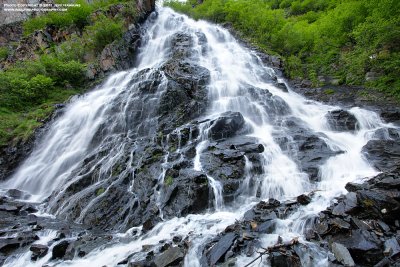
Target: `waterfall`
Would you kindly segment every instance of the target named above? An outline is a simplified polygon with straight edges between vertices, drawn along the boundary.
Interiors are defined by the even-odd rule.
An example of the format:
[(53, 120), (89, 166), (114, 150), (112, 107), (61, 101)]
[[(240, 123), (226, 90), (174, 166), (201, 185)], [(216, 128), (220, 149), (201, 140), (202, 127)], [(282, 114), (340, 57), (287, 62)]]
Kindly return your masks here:
[[(201, 255), (204, 244), (237, 220), (258, 201), (274, 198), (283, 201), (311, 191), (316, 191), (310, 204), (301, 208), (284, 220), (277, 220), (278, 227), (273, 235), (264, 235), (262, 246), (272, 245), (278, 235), (287, 240), (296, 237), (302, 237), (306, 221), (326, 208), (334, 198), (345, 192), (345, 184), (379, 173), (364, 158), (361, 150), (377, 129), (388, 127), (374, 112), (355, 107), (347, 111), (357, 119), (357, 129), (347, 131), (335, 129), (329, 121), (329, 114), (341, 107), (326, 105), (307, 99), (291, 90), (285, 91), (277, 86), (276, 73), (261, 60), (257, 53), (239, 43), (226, 29), (204, 21), (195, 21), (168, 8), (159, 7), (146, 24), (146, 30), (136, 68), (111, 75), (106, 82), (85, 95), (77, 97), (68, 104), (62, 116), (56, 119), (47, 133), (32, 153), (21, 165), (13, 176), (0, 185), (2, 189), (15, 188), (26, 192), (31, 196), (30, 201), (46, 203), (45, 211), (81, 223), (95, 222), (96, 208), (107, 202), (106, 196), (114, 194), (113, 203), (106, 207), (116, 214), (135, 214), (132, 207), (140, 206), (145, 199), (158, 210), (148, 218), (156, 225), (144, 234), (132, 237), (129, 242), (108, 244), (99, 247), (81, 258), (55, 262), (53, 266), (114, 266), (131, 254), (140, 259), (144, 257), (142, 245), (157, 245), (161, 240), (170, 239), (175, 235), (189, 236), (191, 245), (184, 260), (185, 267), (201, 266)], [(164, 105), (162, 98), (172, 85), (169, 70), (165, 65), (171, 57), (183, 54), (210, 75), (205, 85), (207, 90), (205, 111), (195, 105), (190, 110), (199, 110), (199, 117), (186, 119), (184, 125), (177, 125), (167, 117), (163, 122), (158, 107)], [(243, 180), (236, 195), (226, 200), (225, 180), (208, 171), (208, 155), (212, 155), (212, 148), (218, 146), (221, 139), (212, 136), (216, 123), (223, 115), (230, 124), (236, 118), (243, 124), (235, 134), (263, 147), (258, 153), (256, 162), (248, 155), (237, 154), (243, 161)], [(160, 196), (175, 194), (170, 184), (181, 176), (176, 175), (178, 163), (188, 170), (188, 176), (206, 174), (206, 178), (199, 186), (207, 186), (211, 204), (197, 214), (170, 215), (175, 210)], [(314, 182), (300, 155), (306, 149), (298, 144), (303, 139), (317, 141), (330, 155), (316, 164)], [(19, 259), (8, 259), (4, 266), (43, 266), (49, 257), (33, 263), (24, 253)], [(135, 224), (126, 217), (122, 223), (114, 216), (103, 220), (115, 220), (116, 231)], [(171, 49), (177, 33), (190, 38), (181, 42), (182, 49)], [(176, 145), (170, 140), (175, 132), (156, 130), (181, 127)], [(189, 154), (191, 144), (195, 149), (190, 161), (182, 161), (183, 153)], [(243, 256), (236, 261), (237, 266), (244, 266), (251, 258)], [(190, 137), (188, 142), (181, 135), (182, 129), (189, 129)], [(325, 254), (319, 254), (318, 264), (326, 264)], [(81, 190), (75, 188), (78, 183), (88, 185)], [(154, 178), (145, 181), (143, 173)], [(175, 118), (186, 118), (184, 111)], [(196, 86), (203, 86), (200, 77)], [(175, 183), (173, 188), (179, 188), (179, 182)], [(181, 78), (192, 78), (183, 74)]]

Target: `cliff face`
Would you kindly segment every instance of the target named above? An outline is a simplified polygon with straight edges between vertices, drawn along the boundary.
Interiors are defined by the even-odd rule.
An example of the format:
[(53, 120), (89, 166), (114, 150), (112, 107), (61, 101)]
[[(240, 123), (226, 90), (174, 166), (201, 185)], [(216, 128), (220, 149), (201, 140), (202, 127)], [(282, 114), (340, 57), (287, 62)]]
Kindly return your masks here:
[(42, 2), (44, 1), (38, 0), (3, 0), (2, 3), (0, 11), (0, 26), (16, 22), (18, 22), (22, 21), (26, 19), (31, 15), (32, 15), (32, 12), (12, 12), (4, 11), (4, 6), (8, 4), (37, 4)]

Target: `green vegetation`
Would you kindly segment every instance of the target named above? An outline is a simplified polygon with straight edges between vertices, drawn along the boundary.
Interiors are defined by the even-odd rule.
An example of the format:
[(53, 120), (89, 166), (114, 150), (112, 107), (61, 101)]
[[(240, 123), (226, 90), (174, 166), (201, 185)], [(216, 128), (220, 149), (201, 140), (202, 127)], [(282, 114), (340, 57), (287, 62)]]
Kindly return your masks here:
[(105, 192), (105, 189), (103, 188), (99, 188), (96, 192), (96, 196), (99, 196)]
[[(90, 24), (90, 15), (95, 11), (99, 9), (105, 10), (111, 5), (125, 2), (129, 2), (129, 0), (95, 0), (90, 4), (85, 0), (78, 0), (73, 3), (81, 5), (78, 7), (70, 7), (67, 12), (50, 12), (46, 15), (40, 16), (27, 20), (24, 24), (24, 34), (28, 35), (32, 33), (37, 30), (43, 29), (47, 26), (54, 26), (58, 28), (65, 28), (73, 26), (77, 27), (79, 29), (83, 29), (86, 25)], [(55, 2), (59, 4), (64, 3), (69, 3), (69, 0), (59, 0)]]
[(3, 60), (7, 58), (9, 53), (8, 48), (6, 47), (0, 47), (0, 60)]
[(334, 94), (335, 91), (333, 89), (329, 88), (330, 89), (327, 89), (323, 92), (328, 95)]
[(167, 186), (171, 186), (173, 183), (173, 177), (171, 176), (166, 176), (164, 180), (164, 184)]
[[(136, 12), (136, 2), (127, 0), (95, 0), (89, 4), (84, 0), (74, 1), (82, 6), (74, 8), (69, 8), (67, 12), (49, 12), (48, 14), (32, 18), (23, 23), (24, 33), (27, 36), (37, 30), (43, 29), (47, 26), (52, 26), (58, 29), (65, 29), (73, 34), (66, 35), (67, 40), (59, 44), (50, 44), (49, 48), (39, 49), (33, 59), (27, 59), (14, 64), (7, 64), (0, 72), (0, 147), (29, 138), (34, 130), (42, 124), (54, 110), (54, 104), (63, 102), (73, 95), (81, 92), (88, 86), (89, 80), (85, 77), (86, 65), (91, 64), (96, 64), (97, 57), (106, 45), (122, 38), (122, 34), (127, 26), (122, 22), (126, 21), (131, 22), (135, 20)], [(4, 61), (13, 50), (6, 48), (0, 48), (0, 61)], [(110, 9), (112, 4), (123, 4), (122, 12), (111, 15)], [(68, 0), (61, 0), (56, 3), (70, 2)]]
[[(231, 23), (234, 28), (244, 36), (268, 53), (280, 55), (284, 61), (286, 75), (292, 78), (306, 78), (319, 86), (318, 76), (325, 75), (333, 77), (348, 85), (362, 85), (378, 89), (400, 100), (400, 1), (394, 0), (379, 0), (375, 1), (363, 0), (263, 0), (204, 0), (203, 4), (198, 4), (196, 0), (190, 0), (186, 3), (168, 1), (167, 5), (196, 19), (205, 19), (219, 23)], [(365, 79), (368, 71), (377, 75), (371, 79)]]
[(101, 52), (105, 46), (113, 41), (122, 37), (123, 29), (122, 21), (115, 21), (101, 14), (93, 25), (86, 28), (86, 36), (90, 48), (97, 52)]

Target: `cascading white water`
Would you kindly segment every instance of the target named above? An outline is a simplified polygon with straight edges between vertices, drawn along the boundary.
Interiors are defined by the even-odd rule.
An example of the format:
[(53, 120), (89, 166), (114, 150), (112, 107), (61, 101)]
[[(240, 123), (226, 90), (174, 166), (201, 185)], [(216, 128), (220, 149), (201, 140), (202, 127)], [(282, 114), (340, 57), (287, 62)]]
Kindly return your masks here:
[[(96, 90), (73, 101), (68, 106), (63, 116), (57, 119), (42, 142), (8, 182), (1, 184), (2, 188), (17, 188), (28, 192), (34, 196), (32, 200), (43, 200), (64, 183), (90, 151), (90, 141), (100, 125), (107, 121), (107, 111), (109, 104), (124, 90), (133, 75), (143, 69), (157, 67), (165, 60), (169, 43), (169, 37), (178, 32), (184, 32), (192, 35), (197, 42), (195, 48), (199, 64), (210, 71), (211, 79), (208, 87), (211, 104), (205, 118), (214, 119), (226, 111), (236, 111), (242, 114), (250, 130), (248, 135), (257, 139), (265, 148), (262, 154), (263, 174), (254, 181), (261, 194), (257, 196), (257, 190), (249, 190), (248, 185), (252, 178), (248, 171), (242, 196), (229, 206), (223, 205), (221, 184), (214, 178), (209, 176), (209, 182), (213, 189), (215, 210), (202, 215), (191, 215), (162, 222), (149, 232), (127, 244), (121, 244), (98, 248), (83, 258), (65, 262), (58, 262), (56, 266), (92, 266), (115, 265), (130, 254), (141, 251), (142, 245), (157, 244), (160, 240), (168, 239), (177, 234), (183, 235), (190, 234), (192, 246), (185, 257), (185, 267), (200, 266), (201, 245), (236, 220), (241, 218), (246, 210), (253, 205), (251, 201), (272, 198), (284, 200), (316, 189), (315, 196), (310, 204), (301, 208), (285, 220), (278, 221), (279, 226), (274, 235), (266, 235), (262, 242), (264, 246), (271, 245), (279, 235), (286, 239), (302, 236), (305, 220), (327, 207), (334, 197), (344, 192), (344, 186), (348, 182), (375, 175), (377, 171), (362, 157), (361, 149), (370, 139), (374, 131), (382, 127), (388, 127), (375, 113), (357, 108), (349, 110), (358, 120), (360, 127), (356, 132), (339, 132), (331, 130), (326, 119), (327, 113), (338, 108), (311, 101), (291, 91), (285, 92), (266, 81), (264, 77), (273, 75), (274, 71), (262, 63), (255, 53), (239, 44), (227, 30), (203, 21), (194, 21), (167, 8), (159, 7), (157, 19), (148, 28), (147, 41), (141, 52), (137, 68), (111, 76), (105, 84)], [(282, 126), (282, 121), (294, 117), (310, 132), (323, 134), (325, 142), (335, 151), (344, 152), (332, 157), (319, 167), (321, 181), (313, 184), (309, 182), (307, 173), (302, 172), (294, 156), (282, 150), (274, 138), (277, 132), (289, 135), (288, 129)], [(288, 107), (289, 113), (277, 116), (266, 111), (262, 104), (239, 93), (248, 87), (260, 88), (283, 100)], [(206, 134), (207, 128), (203, 127), (201, 141), (197, 146), (194, 162), (194, 170), (202, 170), (200, 155), (207, 144)], [(195, 32), (203, 32), (207, 40), (205, 52)], [(241, 257), (237, 262), (238, 267), (248, 263), (253, 258)], [(21, 261), (9, 260), (4, 265), (9, 266), (25, 265)], [(41, 266), (44, 260), (26, 265)], [(323, 264), (325, 259), (321, 258), (312, 264)]]

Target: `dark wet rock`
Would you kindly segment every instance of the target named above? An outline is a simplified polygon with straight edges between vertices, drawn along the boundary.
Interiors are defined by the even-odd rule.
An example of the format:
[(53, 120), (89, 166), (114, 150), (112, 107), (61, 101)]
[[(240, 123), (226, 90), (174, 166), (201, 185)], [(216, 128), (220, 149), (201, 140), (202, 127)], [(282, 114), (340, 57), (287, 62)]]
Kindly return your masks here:
[(26, 230), (21, 232), (17, 232), (15, 237), (4, 238), (0, 238), (0, 252), (7, 254), (17, 249), (17, 248), (24, 247), (30, 244), (39, 239), (39, 237), (34, 233)]
[[(111, 71), (128, 69), (129, 67), (133, 66), (137, 49), (140, 43), (140, 30), (136, 27), (134, 27), (129, 30), (125, 32), (122, 39), (113, 42), (105, 47), (101, 53), (99, 61), (99, 65), (102, 72), (105, 73)], [(96, 75), (92, 75), (94, 79)]]
[(356, 263), (367, 264), (375, 264), (383, 257), (383, 253), (381, 247), (381, 241), (373, 234), (367, 231), (361, 230), (351, 230), (351, 236), (337, 236), (333, 239), (344, 246), (349, 250), (351, 255)]
[[(146, 69), (133, 76), (127, 89), (117, 96), (107, 114), (108, 119), (99, 127), (90, 145), (93, 149), (100, 147), (96, 152), (83, 160), (84, 164), (77, 172), (70, 176), (79, 177), (53, 194), (50, 200), (51, 211), (59, 213), (61, 218), (80, 219), (85, 224), (107, 230), (112, 229), (123, 231), (135, 226), (143, 225), (145, 231), (152, 229), (160, 220), (160, 208), (166, 218), (201, 212), (208, 208), (212, 194), (205, 174), (192, 174), (193, 158), (196, 154), (196, 139), (199, 135), (198, 124), (190, 120), (203, 113), (207, 104), (207, 86), (210, 72), (197, 64), (193, 57), (192, 36), (184, 33), (178, 33), (170, 38), (175, 45), (170, 49), (170, 58), (158, 69)], [(105, 174), (100, 174), (97, 164), (106, 155), (116, 158), (115, 165)], [(127, 121), (119, 123), (119, 115), (121, 111), (127, 113)], [(120, 144), (125, 144), (121, 152), (114, 149)], [(164, 167), (166, 171), (163, 183), (160, 181)], [(134, 168), (134, 174), (126, 169)], [(69, 203), (70, 199), (74, 199), (74, 203)], [(95, 184), (100, 179), (101, 183)]]
[(380, 115), (386, 122), (400, 124), (400, 109), (398, 106), (394, 105), (387, 105), (380, 111)]
[[(400, 207), (399, 197), (398, 178), (400, 180), (399, 167), (389, 172), (384, 172), (368, 180), (362, 184), (347, 184), (346, 188), (352, 192), (338, 198), (336, 203), (320, 214), (313, 229), (319, 234), (319, 241), (326, 240), (330, 243), (335, 242), (344, 246), (349, 252), (356, 265), (365, 266), (390, 266), (395, 260), (396, 256), (391, 251), (399, 251), (398, 240), (393, 236), (397, 235), (396, 230), (398, 226), (396, 224)], [(340, 259), (342, 256), (335, 257), (343, 263)], [(332, 252), (335, 252), (332, 246)]]
[(347, 111), (343, 110), (336, 110), (332, 111), (329, 111), (326, 117), (329, 124), (332, 129), (336, 131), (354, 131), (358, 130), (359, 126), (356, 117)]
[(222, 258), (232, 245), (234, 241), (237, 237), (235, 233), (228, 233), (221, 238), (206, 254), (207, 255), (208, 263), (212, 266), (214, 265)]
[(182, 237), (180, 236), (174, 236), (172, 240), (174, 243), (178, 243), (182, 241)]
[(400, 253), (400, 248), (399, 241), (395, 238), (397, 237), (393, 237), (385, 241), (384, 246), (384, 250), (383, 252), (386, 257), (391, 257), (398, 256)]
[[(152, 261), (143, 260), (141, 261), (133, 261), (128, 263), (128, 267), (159, 267)], [(121, 264), (127, 264), (123, 262), (122, 262)]]
[(339, 202), (338, 205), (335, 206), (332, 212), (333, 215), (338, 215), (351, 214), (352, 211), (358, 207), (357, 196), (357, 194), (351, 192), (347, 194), (344, 199), (343, 202)]
[(181, 265), (181, 263), (184, 257), (185, 253), (183, 249), (179, 247), (172, 247), (170, 248), (160, 255), (155, 257), (154, 262), (157, 267), (161, 267), (172, 266)]
[(349, 182), (345, 185), (345, 189), (350, 192), (355, 192), (359, 190), (369, 189), (369, 188), (368, 184), (362, 184)]
[(272, 233), (275, 229), (275, 221), (271, 219), (261, 223), (262, 224), (257, 225), (256, 229), (258, 232), (265, 233)]
[(380, 128), (374, 132), (373, 139), (386, 140), (399, 140), (400, 138), (400, 132), (398, 129), (392, 128)]
[(217, 140), (231, 137), (235, 135), (236, 133), (242, 129), (245, 123), (244, 119), (241, 113), (237, 112), (225, 112), (219, 116), (219, 118), (214, 121), (211, 122), (211, 125), (209, 130), (209, 134), (212, 139)]
[(22, 207), (17, 204), (13, 204), (9, 203), (11, 204), (1, 204), (0, 207), (0, 211), (12, 212), (17, 213), (20, 211), (21, 208)]
[(32, 251), (31, 261), (32, 260), (34, 261), (46, 255), (48, 251), (48, 246), (39, 244), (34, 244), (30, 247), (30, 251)]
[(70, 244), (70, 242), (66, 240), (63, 240), (54, 246), (52, 250), (52, 259), (62, 259), (65, 255), (67, 251), (68, 247)]
[[(208, 175), (219, 181), (223, 185), (224, 196), (225, 200), (229, 202), (240, 192), (238, 191), (241, 182), (245, 177), (245, 167), (246, 163), (245, 156), (246, 153), (241, 151), (240, 146), (236, 146), (234, 140), (227, 139), (225, 141), (217, 143), (210, 143), (208, 147), (203, 152), (200, 157), (200, 159), (204, 172)], [(257, 160), (257, 157), (252, 157), (252, 159)]]
[(339, 243), (333, 243), (332, 246), (332, 251), (337, 260), (346, 266), (355, 266), (355, 265), (354, 261), (346, 247)]
[(310, 203), (311, 202), (311, 198), (307, 195), (304, 194), (300, 195), (297, 197), (297, 202), (302, 205), (306, 205)]
[(400, 164), (400, 142), (397, 140), (370, 140), (363, 148), (363, 152), (365, 156), (369, 161), (373, 163), (374, 167), (375, 167), (381, 171), (388, 171), (394, 168)]
[[(267, 115), (272, 119), (278, 116), (288, 115), (290, 113), (290, 109), (287, 103), (280, 97), (269, 92), (268, 90), (249, 86), (248, 87), (244, 87), (240, 90), (239, 94), (245, 97), (247, 97), (257, 102), (264, 110)], [(262, 122), (262, 118), (259, 109), (252, 106), (246, 107), (251, 115), (252, 113), (252, 120), (256, 122)]]
[(184, 33), (178, 33), (173, 36), (171, 41), (173, 44), (171, 51), (171, 58), (161, 68), (164, 72), (168, 80), (167, 87), (162, 96), (158, 108), (158, 112), (161, 116), (160, 121), (161, 127), (171, 131), (176, 127), (180, 126), (190, 120), (200, 116), (204, 112), (208, 102), (206, 86), (210, 78), (210, 74), (208, 70), (198, 65), (192, 57), (192, 36)]
[(27, 199), (31, 196), (25, 192), (22, 191), (17, 189), (11, 189), (7, 190), (7, 191), (5, 195), (12, 198), (17, 199)]
[(297, 254), (290, 252), (292, 251), (287, 251), (283, 252), (275, 251), (277, 252), (272, 252), (269, 259), (270, 261), (271, 267), (300, 267), (301, 265), (300, 260)]
[(311, 181), (319, 181), (319, 166), (323, 165), (330, 157), (340, 154), (343, 151), (335, 151), (324, 141), (325, 135), (321, 133), (314, 133), (309, 131), (302, 123), (294, 118), (289, 117), (282, 121), (282, 126), (286, 127), (288, 132), (284, 133), (275, 133), (274, 138), (285, 153), (290, 157), (297, 161), (302, 171), (308, 174)]
[(162, 199), (162, 208), (165, 216), (167, 217), (183, 216), (190, 213), (197, 213), (206, 209), (209, 205), (209, 196), (211, 188), (209, 186), (207, 177), (204, 173), (191, 170), (180, 170), (176, 177), (171, 176), (167, 171), (166, 177), (164, 179), (164, 184), (162, 191), (163, 198)]
[(285, 83), (279, 82), (275, 84), (276, 86), (277, 87), (283, 91), (286, 92), (288, 92), (288, 89)]
[[(261, 238), (266, 234), (272, 233), (275, 229), (276, 225), (275, 219), (279, 218), (284, 219), (290, 214), (298, 208), (300, 204), (296, 202), (286, 202), (282, 203), (274, 199), (270, 199), (267, 201), (262, 201), (246, 212), (242, 220), (238, 221), (234, 224), (230, 225), (221, 233), (215, 238), (206, 244), (203, 252), (204, 264), (212, 266), (216, 264), (226, 264), (224, 266), (229, 266), (230, 261), (239, 255), (246, 255), (249, 257), (255, 257), (257, 251), (261, 251)], [(290, 266), (299, 266), (299, 258), (297, 254), (294, 250), (294, 246), (298, 241), (294, 241), (288, 244), (283, 244), (280, 240), (276, 245), (269, 250), (271, 253), (276, 252), (275, 266), (279, 266), (278, 264), (284, 262)]]
[(372, 191), (362, 190), (357, 192), (357, 199), (362, 209), (361, 214), (373, 218), (378, 218), (388, 223), (392, 223), (396, 218), (396, 214), (398, 214), (400, 210), (400, 202), (397, 201), (391, 196), (382, 191)]

